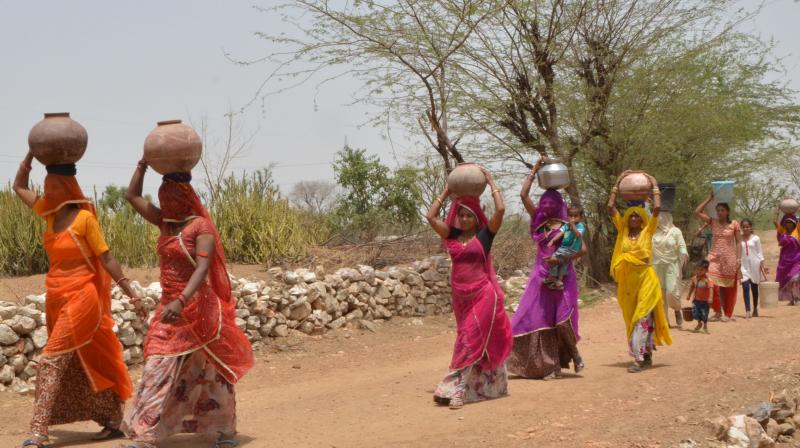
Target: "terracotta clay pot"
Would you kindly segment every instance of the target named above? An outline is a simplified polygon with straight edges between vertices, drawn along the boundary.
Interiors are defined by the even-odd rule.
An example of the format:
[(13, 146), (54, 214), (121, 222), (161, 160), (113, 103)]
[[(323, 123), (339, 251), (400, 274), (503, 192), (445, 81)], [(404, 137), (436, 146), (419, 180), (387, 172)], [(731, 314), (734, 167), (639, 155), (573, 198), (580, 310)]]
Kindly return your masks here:
[(88, 134), (84, 127), (70, 118), (69, 113), (44, 113), (44, 119), (36, 124), (29, 133), (28, 140), (30, 150), (32, 154), (38, 161), (47, 166), (52, 165), (73, 164), (80, 160), (85, 152), (88, 141)]
[(619, 192), (623, 199), (627, 201), (641, 201), (645, 200), (651, 195), (653, 187), (650, 180), (643, 171), (634, 171), (623, 177), (619, 185)]
[(447, 184), (449, 190), (455, 197), (466, 196), (480, 196), (484, 191), (487, 184), (485, 176), (478, 165), (471, 163), (461, 163), (448, 175)]
[(148, 134), (144, 144), (144, 157), (149, 166), (162, 175), (181, 172), (190, 172), (200, 160), (202, 152), (202, 143), (198, 134), (190, 127), (184, 124), (180, 120), (158, 121), (158, 126)]
[(789, 215), (793, 215), (797, 213), (798, 209), (800, 209), (800, 203), (796, 200), (792, 198), (787, 198), (782, 200), (780, 204), (780, 208), (782, 212)]

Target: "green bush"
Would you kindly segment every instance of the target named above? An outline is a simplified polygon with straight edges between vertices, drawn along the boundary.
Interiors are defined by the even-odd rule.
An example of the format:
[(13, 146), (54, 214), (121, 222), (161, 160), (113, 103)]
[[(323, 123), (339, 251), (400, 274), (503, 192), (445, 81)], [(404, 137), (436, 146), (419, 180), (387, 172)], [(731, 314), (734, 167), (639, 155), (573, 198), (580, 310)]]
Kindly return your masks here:
[(42, 243), (42, 234), (44, 230), (44, 221), (34, 214), (16, 195), (8, 185), (4, 190), (0, 191), (0, 232), (0, 273), (7, 275), (28, 275), (45, 272), (48, 267), (48, 261)]

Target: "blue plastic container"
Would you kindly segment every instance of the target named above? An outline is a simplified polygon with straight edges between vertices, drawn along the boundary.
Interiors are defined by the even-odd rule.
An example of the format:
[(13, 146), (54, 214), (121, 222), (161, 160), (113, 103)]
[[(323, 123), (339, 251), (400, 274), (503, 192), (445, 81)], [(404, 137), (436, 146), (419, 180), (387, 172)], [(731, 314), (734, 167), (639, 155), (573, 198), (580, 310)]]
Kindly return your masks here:
[(733, 193), (735, 182), (730, 180), (726, 180), (722, 181), (715, 181), (711, 182), (712, 189), (714, 193), (714, 199), (710, 202), (706, 208), (706, 214), (715, 219), (717, 218), (716, 207), (718, 203), (731, 203), (733, 199)]

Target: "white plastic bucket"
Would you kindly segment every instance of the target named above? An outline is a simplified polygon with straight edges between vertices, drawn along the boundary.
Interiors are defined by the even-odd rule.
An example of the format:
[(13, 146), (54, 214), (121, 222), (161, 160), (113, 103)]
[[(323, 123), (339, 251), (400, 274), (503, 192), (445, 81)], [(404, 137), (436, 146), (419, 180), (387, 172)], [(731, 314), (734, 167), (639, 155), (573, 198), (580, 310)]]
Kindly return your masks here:
[(779, 282), (760, 282), (758, 286), (759, 288), (759, 301), (760, 307), (767, 308), (774, 308), (778, 306), (779, 292)]
[(725, 181), (715, 181), (711, 182), (712, 190), (714, 193), (714, 199), (706, 206), (706, 214), (715, 219), (717, 218), (716, 206), (720, 203), (727, 203), (730, 205), (733, 199), (733, 191), (735, 182), (727, 180)]

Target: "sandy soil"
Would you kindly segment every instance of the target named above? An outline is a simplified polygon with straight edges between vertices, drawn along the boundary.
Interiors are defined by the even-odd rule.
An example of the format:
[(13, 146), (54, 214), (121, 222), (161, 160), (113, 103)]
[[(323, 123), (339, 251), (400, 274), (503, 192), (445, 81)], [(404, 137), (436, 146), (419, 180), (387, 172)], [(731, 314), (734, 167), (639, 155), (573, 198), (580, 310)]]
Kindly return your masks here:
[[(800, 308), (781, 304), (777, 309), (763, 310), (761, 318), (710, 324), (711, 336), (675, 330), (673, 346), (661, 348), (655, 355), (655, 368), (636, 375), (625, 372), (628, 364), (623, 324), (616, 303), (608, 300), (581, 312), (581, 351), (588, 367), (581, 376), (570, 375), (555, 381), (512, 379), (508, 398), (469, 405), (456, 412), (433, 404), (431, 395), (436, 384), (445, 373), (451, 353), (455, 324), (450, 316), (426, 318), (422, 322), (399, 318), (380, 326), (379, 332), (338, 331), (319, 337), (295, 337), (275, 341), (260, 351), (256, 368), (237, 385), (239, 423), (242, 445), (250, 448), (273, 447), (364, 447), (389, 446), (438, 447), (492, 446), (523, 447), (669, 447), (686, 437), (702, 442), (709, 434), (702, 424), (705, 419), (734, 412), (744, 406), (768, 398), (772, 390), (800, 385), (800, 354), (795, 345)], [(33, 397), (0, 393), (0, 446), (11, 447), (25, 437)], [(81, 423), (54, 428), (54, 447), (82, 446), (117, 447), (119, 442), (87, 443), (88, 432), (98, 429), (93, 423)], [(162, 446), (167, 447), (211, 446), (210, 438), (198, 436), (176, 436)], [(775, 248), (770, 238), (764, 238), (770, 260), (774, 260)], [(738, 315), (745, 313), (740, 299)], [(138, 368), (131, 373), (138, 379)]]

